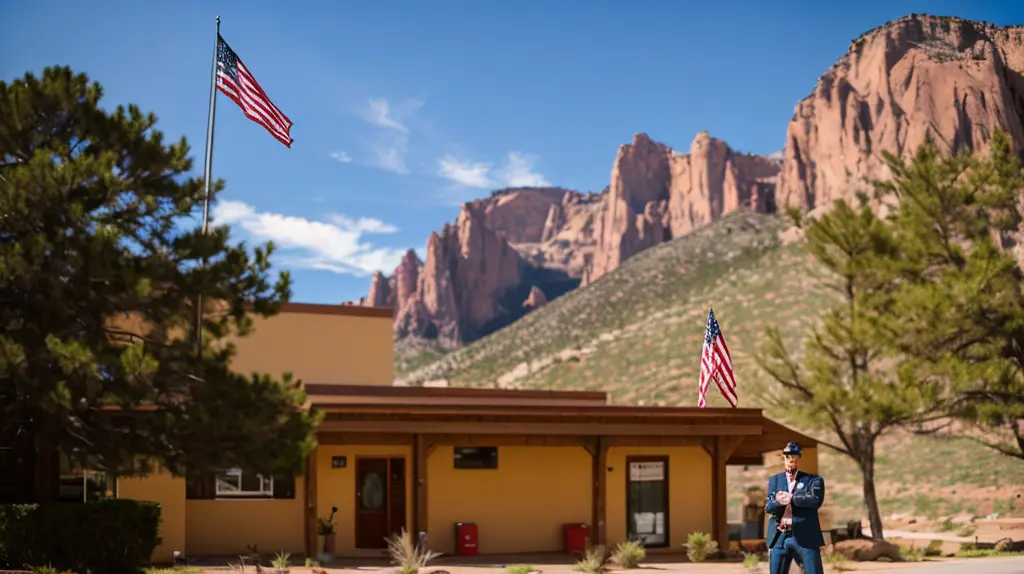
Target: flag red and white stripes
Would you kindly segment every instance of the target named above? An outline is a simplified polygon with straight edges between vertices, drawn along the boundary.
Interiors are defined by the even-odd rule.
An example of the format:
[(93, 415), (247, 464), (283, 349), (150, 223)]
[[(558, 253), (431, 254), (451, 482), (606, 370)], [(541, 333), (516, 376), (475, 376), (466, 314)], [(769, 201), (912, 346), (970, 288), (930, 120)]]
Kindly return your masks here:
[(735, 375), (729, 350), (719, 325), (714, 316), (713, 311), (709, 309), (701, 358), (698, 407), (706, 408), (706, 397), (711, 381), (714, 380), (719, 390), (734, 409), (738, 403)]
[(237, 104), (242, 110), (245, 116), (264, 127), (274, 137), (289, 148), (294, 140), (290, 136), (291, 120), (277, 108), (237, 55), (218, 34), (216, 84), (217, 89)]

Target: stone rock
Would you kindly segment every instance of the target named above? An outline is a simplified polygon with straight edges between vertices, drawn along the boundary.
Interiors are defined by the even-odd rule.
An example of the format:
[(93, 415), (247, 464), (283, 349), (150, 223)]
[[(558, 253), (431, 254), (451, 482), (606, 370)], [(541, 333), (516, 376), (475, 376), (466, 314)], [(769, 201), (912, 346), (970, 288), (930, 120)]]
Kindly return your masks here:
[(389, 283), (389, 279), (384, 276), (382, 272), (376, 271), (371, 280), (371, 285), (368, 294), (365, 299), (365, 305), (372, 307), (389, 307), (394, 305), (393, 291)]
[(901, 561), (900, 547), (890, 542), (867, 539), (851, 539), (838, 542), (834, 545), (835, 551), (843, 555), (846, 559), (856, 561), (874, 561), (881, 557), (887, 557), (894, 561)]
[(884, 150), (908, 158), (930, 133), (942, 150), (948, 153), (977, 149), (984, 151), (994, 129), (1007, 130), (1020, 151), (1024, 137), (1021, 116), (1024, 111), (1024, 49), (1021, 27), (1006, 28), (954, 18), (913, 15), (877, 27), (852, 42), (848, 53), (820, 77), (814, 91), (798, 104), (787, 129), (784, 158), (776, 195), (780, 203), (810, 210), (870, 189), (870, 181), (891, 177), (880, 153)]
[(996, 541), (993, 548), (996, 552), (1008, 552), (1012, 549), (1014, 544), (1012, 539), (1008, 537), (1004, 537)]
[(536, 309), (548, 302), (547, 298), (543, 291), (534, 285), (531, 289), (527, 298), (523, 303), (522, 306), (527, 309), (532, 310)]

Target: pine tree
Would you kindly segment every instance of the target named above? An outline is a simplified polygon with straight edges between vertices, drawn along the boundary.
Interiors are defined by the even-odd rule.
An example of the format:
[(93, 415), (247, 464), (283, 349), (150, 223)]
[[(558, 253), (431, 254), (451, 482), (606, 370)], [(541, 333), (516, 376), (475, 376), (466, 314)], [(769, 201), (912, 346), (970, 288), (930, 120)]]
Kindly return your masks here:
[[(203, 181), (187, 176), (193, 166), (185, 139), (169, 144), (155, 127), (156, 117), (133, 106), (107, 111), (100, 106), (102, 87), (67, 68), (47, 68), (39, 79), (30, 73), (8, 84), (0, 81), (0, 436), (16, 449), (15, 467), (36, 469), (34, 499), (45, 501), (56, 496), (52, 453), (59, 451), (82, 466), (126, 473), (145, 473), (154, 461), (180, 476), (192, 469), (238, 466), (262, 473), (296, 472), (312, 446), (316, 417), (302, 411), (303, 393), (297, 386), (259, 374), (236, 374), (230, 368), (233, 349), (224, 337), (248, 333), (252, 315), (273, 316), (291, 294), (288, 274), (270, 275), (271, 244), (254, 247), (229, 242), (229, 228), (217, 227), (203, 235), (191, 217), (203, 204)], [(203, 317), (204, 346), (199, 357), (191, 330), (199, 296), (217, 311)], [(224, 182), (212, 184), (214, 200)]]
[(765, 396), (767, 403), (788, 418), (834, 436), (839, 443), (828, 445), (855, 462), (862, 476), (864, 500), (873, 538), (883, 539), (883, 528), (875, 486), (876, 443), (880, 436), (902, 425), (918, 420), (934, 402), (938, 389), (931, 385), (919, 385), (907, 378), (899, 357), (890, 352), (891, 344), (879, 321), (892, 305), (893, 277), (889, 263), (898, 253), (898, 247), (885, 222), (876, 215), (864, 196), (857, 207), (840, 200), (832, 210), (815, 220), (794, 216), (805, 231), (807, 246), (814, 259), (829, 272), (822, 279), (824, 286), (836, 293), (836, 303), (821, 316), (820, 325), (807, 336), (801, 362), (794, 359), (785, 345), (777, 327), (769, 329), (758, 352), (758, 362), (774, 382)]
[(950, 397), (947, 412), (976, 428), (969, 437), (1006, 455), (1024, 459), (1024, 276), (1011, 247), (1021, 228), (1020, 198), (1024, 188), (1024, 175), (1007, 133), (995, 132), (987, 154), (942, 159), (934, 142), (925, 142), (910, 165), (889, 153), (884, 157), (894, 177), (878, 186), (879, 198), (895, 206), (888, 219), (902, 255), (894, 264), (901, 281), (886, 325), (897, 350), (909, 358), (915, 377), (945, 386)]

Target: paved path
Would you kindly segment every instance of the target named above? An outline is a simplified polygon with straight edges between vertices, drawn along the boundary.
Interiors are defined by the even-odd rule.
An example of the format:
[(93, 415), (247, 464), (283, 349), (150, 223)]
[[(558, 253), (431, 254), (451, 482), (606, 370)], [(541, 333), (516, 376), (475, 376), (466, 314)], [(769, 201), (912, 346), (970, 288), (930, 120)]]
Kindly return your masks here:
[(1024, 557), (1007, 557), (1005, 558), (974, 558), (948, 561), (941, 563), (931, 563), (927, 562), (911, 565), (905, 563), (889, 568), (876, 570), (872, 569), (872, 574), (967, 574), (1024, 574)]
[[(950, 533), (919, 532), (899, 530), (892, 530), (886, 529), (884, 532), (886, 539), (890, 539), (897, 538), (911, 540), (938, 540), (954, 542), (975, 542), (975, 536), (965, 537)], [(997, 535), (978, 536), (979, 542), (994, 542), (1001, 537)], [(865, 535), (869, 536), (870, 530), (865, 528)]]

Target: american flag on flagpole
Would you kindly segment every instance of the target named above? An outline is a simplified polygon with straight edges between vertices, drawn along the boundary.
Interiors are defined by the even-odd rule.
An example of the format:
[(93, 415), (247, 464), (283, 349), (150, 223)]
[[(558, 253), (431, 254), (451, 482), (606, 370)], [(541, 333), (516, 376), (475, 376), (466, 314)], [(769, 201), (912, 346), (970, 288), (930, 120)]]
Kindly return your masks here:
[(290, 136), (291, 120), (275, 106), (247, 68), (222, 37), (218, 33), (216, 84), (217, 89), (236, 103), (242, 110), (245, 116), (264, 127), (274, 137), (289, 148), (294, 140)]
[(698, 407), (705, 408), (707, 403), (706, 397), (711, 381), (714, 380), (719, 390), (733, 408), (737, 408), (738, 400), (735, 376), (730, 353), (720, 327), (714, 315), (713, 310), (709, 309), (701, 358)]

